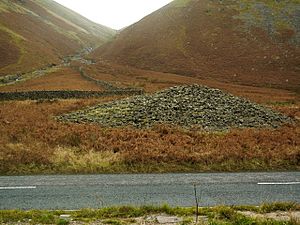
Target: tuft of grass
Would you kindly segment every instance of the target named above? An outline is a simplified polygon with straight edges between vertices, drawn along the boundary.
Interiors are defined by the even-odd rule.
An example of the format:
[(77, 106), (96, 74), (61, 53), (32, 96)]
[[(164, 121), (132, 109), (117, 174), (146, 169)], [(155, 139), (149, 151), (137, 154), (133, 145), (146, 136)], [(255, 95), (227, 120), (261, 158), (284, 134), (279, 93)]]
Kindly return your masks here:
[(274, 202), (272, 203), (265, 203), (259, 206), (232, 206), (232, 209), (239, 211), (249, 211), (259, 213), (267, 213), (277, 211), (287, 211), (296, 210), (300, 210), (300, 205), (295, 202)]
[(298, 210), (300, 209), (299, 205), (295, 202), (277, 202), (273, 203), (265, 203), (260, 206), (258, 211), (262, 213), (267, 213), (277, 211), (283, 211)]
[(80, 172), (87, 173), (103, 171), (107, 168), (111, 167), (113, 164), (118, 162), (118, 154), (114, 154), (113, 152), (97, 152), (93, 151), (81, 152), (81, 150), (77, 148), (59, 148), (55, 150), (53, 155), (50, 160), (51, 164), (55, 166), (54, 170), (61, 170), (62, 167), (66, 173), (73, 173)]
[(184, 217), (181, 223), (179, 224), (182, 225), (188, 225), (193, 223), (193, 218), (189, 217)]
[(152, 205), (146, 206), (136, 207), (130, 206), (110, 207), (98, 209), (97, 210), (93, 209), (83, 209), (75, 212), (74, 214), (74, 218), (80, 219), (85, 218), (106, 219), (119, 218), (134, 218), (152, 214), (157, 214), (161, 213), (170, 215), (185, 216), (189, 216), (194, 215), (194, 208), (192, 208), (186, 207), (188, 208), (180, 207), (170, 207), (169, 205), (165, 204), (166, 205), (158, 206), (150, 206)]
[(60, 211), (55, 211), (57, 212), (52, 211), (36, 210), (27, 211), (15, 210), (0, 210), (0, 223), (7, 223), (20, 222), (18, 221), (25, 222), (29, 222), (35, 224), (55, 224), (57, 221), (58, 215)]
[(237, 214), (235, 210), (233, 208), (224, 206), (219, 206), (221, 207), (216, 207), (215, 209), (216, 215), (214, 216), (218, 219), (223, 220), (235, 220), (237, 216)]
[(66, 220), (62, 219), (59, 219), (56, 223), (56, 225), (68, 225), (70, 222)]
[(101, 222), (105, 223), (103, 224), (117, 225), (122, 225), (125, 223), (119, 220), (113, 219), (108, 219)]

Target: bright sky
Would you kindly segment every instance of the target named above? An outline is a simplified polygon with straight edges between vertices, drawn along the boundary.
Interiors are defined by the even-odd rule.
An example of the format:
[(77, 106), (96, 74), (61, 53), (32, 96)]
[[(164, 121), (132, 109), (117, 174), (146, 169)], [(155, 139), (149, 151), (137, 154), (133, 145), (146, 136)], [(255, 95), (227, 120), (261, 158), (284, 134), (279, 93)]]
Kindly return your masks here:
[(116, 29), (120, 29), (124, 27), (128, 26), (138, 21), (147, 15), (156, 10), (171, 2), (173, 0), (54, 0), (57, 2), (75, 11), (89, 19), (97, 23)]

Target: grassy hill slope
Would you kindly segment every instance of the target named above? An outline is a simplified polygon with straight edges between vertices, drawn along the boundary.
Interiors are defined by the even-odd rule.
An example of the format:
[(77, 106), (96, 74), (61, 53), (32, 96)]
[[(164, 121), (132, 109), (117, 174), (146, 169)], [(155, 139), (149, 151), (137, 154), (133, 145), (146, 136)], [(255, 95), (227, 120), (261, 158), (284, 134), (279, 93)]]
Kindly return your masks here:
[(245, 84), (249, 85), (299, 89), (300, 81), (300, 48), (300, 26), (300, 0), (281, 1), (265, 0), (250, 1), (246, 0), (225, 0), (176, 0), (124, 30), (117, 36), (115, 40), (107, 44), (94, 53), (93, 57), (107, 59), (117, 63), (158, 71), (168, 72), (203, 78), (210, 78), (215, 80)]
[(0, 2), (0, 76), (10, 73), (19, 73), (33, 70), (48, 64), (60, 62), (63, 57), (67, 55), (72, 54), (81, 49), (88, 46), (97, 46), (102, 44), (114, 36), (115, 31), (109, 28), (97, 24), (90, 21), (76, 13), (66, 8), (51, 0), (4, 0)]

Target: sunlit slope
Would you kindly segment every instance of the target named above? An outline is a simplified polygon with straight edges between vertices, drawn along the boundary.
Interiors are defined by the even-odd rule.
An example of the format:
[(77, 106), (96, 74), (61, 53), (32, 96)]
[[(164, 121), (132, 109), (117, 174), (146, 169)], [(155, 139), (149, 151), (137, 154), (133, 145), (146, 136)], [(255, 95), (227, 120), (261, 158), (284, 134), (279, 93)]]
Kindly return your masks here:
[(54, 63), (58, 63), (66, 55), (72, 54), (80, 50), (86, 46), (97, 46), (112, 38), (116, 31), (111, 29), (94, 23), (74, 12), (62, 6), (51, 0), (0, 0), (0, 75), (29, 71)]
[(115, 62), (140, 68), (214, 79), (220, 81), (240, 83), (250, 85), (299, 89), (300, 83), (300, 53), (299, 49), (300, 43), (300, 0), (279, 1), (267, 0), (257, 0), (253, 1), (245, 0), (175, 0), (174, 2), (146, 17), (142, 20), (122, 31), (115, 40), (100, 48), (93, 56), (99, 59), (104, 58)]

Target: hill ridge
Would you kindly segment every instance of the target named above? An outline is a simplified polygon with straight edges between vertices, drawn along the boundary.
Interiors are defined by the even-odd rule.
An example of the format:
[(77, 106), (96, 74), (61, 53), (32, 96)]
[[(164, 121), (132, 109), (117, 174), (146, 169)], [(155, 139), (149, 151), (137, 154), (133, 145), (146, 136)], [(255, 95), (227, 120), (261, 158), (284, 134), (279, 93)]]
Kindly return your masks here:
[(209, 78), (223, 82), (237, 83), (258, 86), (277, 87), (296, 90), (300, 84), (299, 72), (300, 56), (300, 26), (300, 4), (294, 0), (276, 2), (265, 0), (250, 1), (246, 0), (231, 1), (211, 0), (177, 0), (146, 17), (137, 23), (121, 31), (114, 40), (99, 48), (92, 56), (101, 60), (109, 60), (115, 63), (133, 66), (138, 68), (204, 78)]
[(4, 0), (0, 2), (0, 58), (0, 76), (15, 73), (22, 73), (31, 71), (45, 66), (52, 63), (57, 64), (67, 55), (73, 54), (85, 47), (90, 46), (96, 47), (111, 39), (115, 35), (116, 31), (112, 29), (93, 22), (51, 0), (39, 0), (35, 1), (31, 0), (11, 0), (13, 1)]

